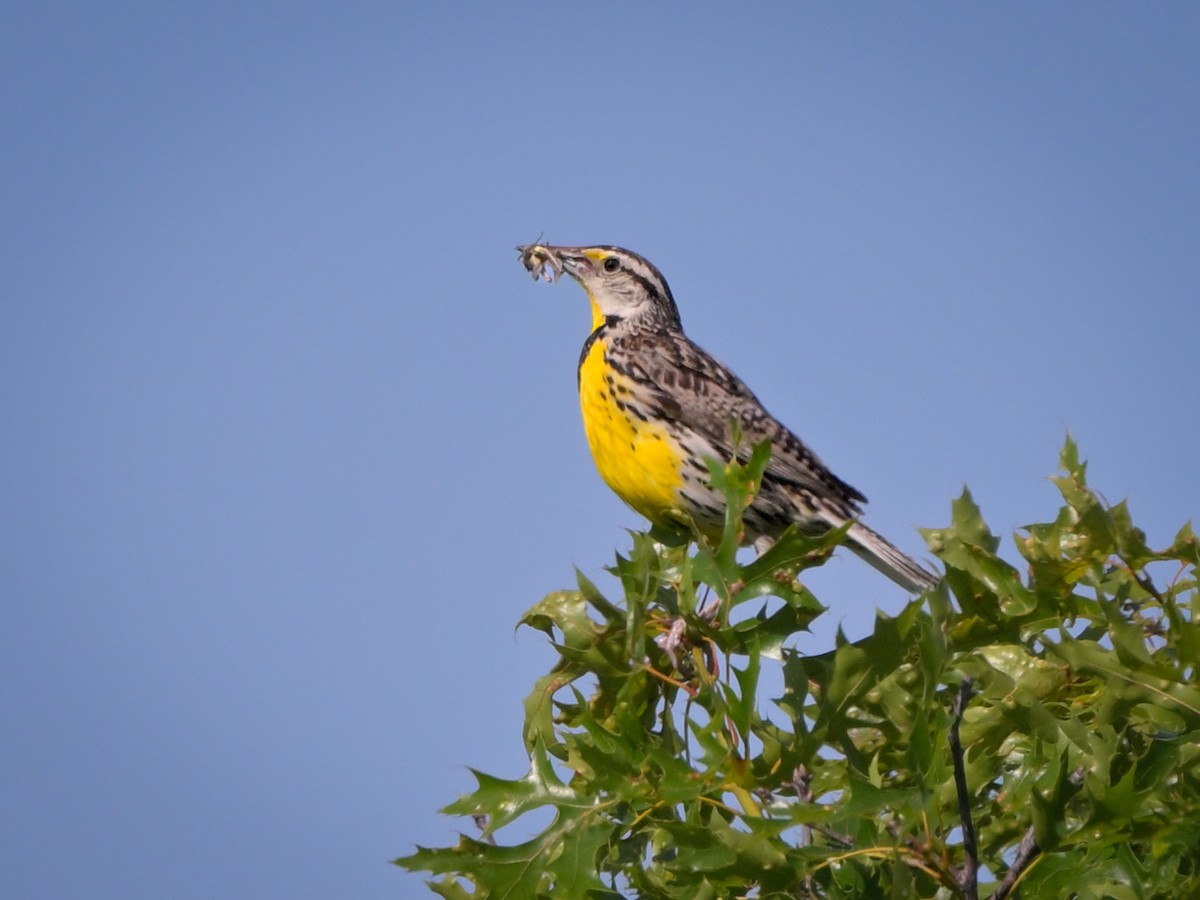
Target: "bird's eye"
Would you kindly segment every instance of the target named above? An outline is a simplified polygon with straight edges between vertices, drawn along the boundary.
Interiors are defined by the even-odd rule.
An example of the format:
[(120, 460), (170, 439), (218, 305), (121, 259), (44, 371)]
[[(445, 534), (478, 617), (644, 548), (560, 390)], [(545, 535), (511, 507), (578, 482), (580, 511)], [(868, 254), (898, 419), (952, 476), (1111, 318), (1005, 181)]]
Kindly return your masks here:
[(609, 257), (604, 260), (603, 265), (604, 270), (609, 273), (613, 273), (617, 271), (621, 268), (621, 261), (616, 257)]

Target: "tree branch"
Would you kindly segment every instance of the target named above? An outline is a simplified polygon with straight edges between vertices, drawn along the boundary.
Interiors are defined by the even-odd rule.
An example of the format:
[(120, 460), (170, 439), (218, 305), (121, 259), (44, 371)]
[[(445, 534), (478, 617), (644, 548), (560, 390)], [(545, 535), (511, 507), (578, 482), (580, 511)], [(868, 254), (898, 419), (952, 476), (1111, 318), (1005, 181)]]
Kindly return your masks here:
[(1012, 889), (1017, 880), (1039, 850), (1035, 838), (1034, 829), (1031, 824), (1023, 837), (1013, 862), (996, 890), (991, 896), (990, 900), (1004, 900)]
[[(814, 831), (821, 834), (829, 840), (847, 847), (853, 847), (854, 841), (851, 836), (822, 825), (801, 825), (801, 846), (812, 846), (812, 835)], [(796, 768), (791, 784), (800, 802), (805, 804), (812, 803), (814, 799), (810, 786), (812, 775), (802, 763)]]
[(949, 730), (948, 740), (951, 752), (961, 821), (963, 830), (964, 862), (958, 881), (961, 889), (968, 900), (978, 900), (978, 854), (976, 836), (970, 806), (970, 797), (966, 778), (964, 753), (959, 736), (959, 728), (963, 714), (972, 694), (972, 684), (970, 678), (963, 681), (952, 707), (953, 721)]

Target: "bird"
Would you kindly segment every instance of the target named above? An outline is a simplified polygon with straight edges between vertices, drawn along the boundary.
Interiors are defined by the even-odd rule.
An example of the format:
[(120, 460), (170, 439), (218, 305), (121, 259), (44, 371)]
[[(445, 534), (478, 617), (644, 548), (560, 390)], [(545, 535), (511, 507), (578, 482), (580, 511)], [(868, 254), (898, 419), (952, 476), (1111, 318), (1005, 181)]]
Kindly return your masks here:
[(834, 474), (806, 444), (768, 412), (750, 388), (728, 368), (685, 335), (676, 303), (664, 275), (642, 255), (615, 245), (556, 246), (539, 243), (517, 246), (523, 266), (536, 278), (555, 281), (564, 273), (582, 286), (590, 302), (592, 323), (578, 359), (577, 382), (586, 440), (601, 478), (625, 503), (656, 526), (674, 529), (690, 527), (704, 535), (719, 536), (725, 519), (725, 495), (713, 487), (706, 458), (725, 464), (736, 457), (744, 461), (756, 444), (769, 440), (771, 453), (756, 493), (744, 514), (745, 541), (761, 551), (793, 524), (805, 533), (818, 534), (847, 525), (845, 545), (906, 591), (916, 594), (935, 586), (939, 577), (859, 520), (867, 497)]

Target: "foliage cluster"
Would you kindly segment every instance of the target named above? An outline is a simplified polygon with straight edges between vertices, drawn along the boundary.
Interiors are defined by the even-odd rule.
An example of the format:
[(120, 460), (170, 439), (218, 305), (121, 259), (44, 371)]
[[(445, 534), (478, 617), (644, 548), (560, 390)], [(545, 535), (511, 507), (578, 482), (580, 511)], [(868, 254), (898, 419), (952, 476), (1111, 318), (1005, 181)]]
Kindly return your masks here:
[[(1110, 507), (1089, 487), (1074, 443), (1067, 441), (1056, 480), (1064, 502), (1054, 521), (1030, 525), (1015, 536), (1026, 577), (997, 555), (999, 544), (966, 491), (953, 505), (951, 525), (924, 533), (946, 570), (942, 584), (891, 616), (878, 613), (871, 634), (805, 657), (788, 641), (825, 609), (796, 578), (832, 553), (842, 534), (813, 538), (790, 532), (751, 563), (737, 558), (741, 513), (766, 460), (766, 451), (712, 474), (731, 502), (724, 537), (717, 547), (640, 534), (614, 567), (625, 597), (614, 604), (581, 575), (576, 589), (551, 593), (521, 619), (549, 636), (560, 658), (526, 699), (524, 737), (531, 769), (516, 781), (475, 772), (479, 787), (443, 811), (473, 818), (483, 832), (444, 849), (419, 849), (398, 864), (435, 874), (432, 891), (449, 898), (802, 898), (912, 897), (1135, 898), (1200, 896), (1200, 603), (1195, 582), (1200, 546), (1188, 525), (1164, 551), (1150, 550), (1123, 503)], [(520, 817), (541, 808), (546, 825), (525, 840), (507, 841)], [(783, 684), (780, 697), (765, 697), (767, 684)]]

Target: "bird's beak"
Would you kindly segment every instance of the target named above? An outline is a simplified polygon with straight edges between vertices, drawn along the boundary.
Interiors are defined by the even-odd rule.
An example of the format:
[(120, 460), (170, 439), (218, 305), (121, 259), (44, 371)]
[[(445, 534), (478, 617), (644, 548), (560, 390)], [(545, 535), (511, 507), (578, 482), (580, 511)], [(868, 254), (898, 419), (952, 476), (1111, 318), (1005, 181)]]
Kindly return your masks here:
[(594, 271), (594, 262), (584, 253), (582, 248), (564, 247), (552, 248), (556, 252), (559, 263), (567, 274), (577, 278), (590, 273)]

